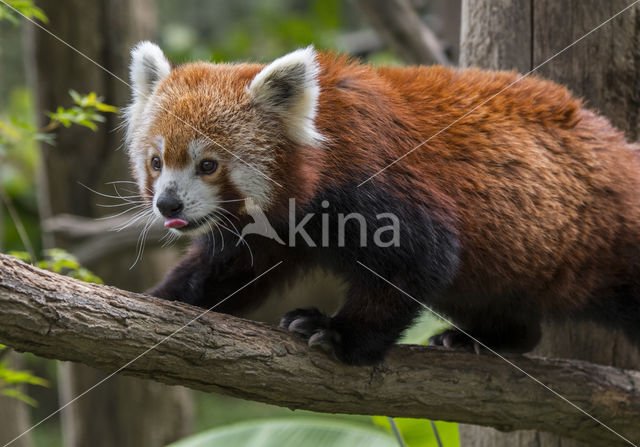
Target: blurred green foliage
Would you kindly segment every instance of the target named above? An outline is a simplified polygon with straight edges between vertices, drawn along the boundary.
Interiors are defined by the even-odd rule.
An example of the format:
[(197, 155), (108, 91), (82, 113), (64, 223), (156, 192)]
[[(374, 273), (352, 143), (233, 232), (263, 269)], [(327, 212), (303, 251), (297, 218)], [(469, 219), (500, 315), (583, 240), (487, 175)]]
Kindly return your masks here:
[(114, 106), (106, 104), (102, 102), (103, 98), (92, 92), (86, 95), (81, 95), (73, 90), (68, 91), (76, 105), (70, 108), (66, 108), (59, 106), (55, 112), (47, 112), (47, 116), (52, 120), (47, 128), (53, 128), (58, 122), (65, 127), (69, 127), (73, 124), (77, 124), (88, 128), (94, 131), (97, 130), (96, 122), (103, 122), (107, 119), (100, 113), (118, 113), (118, 108)]
[[(35, 250), (39, 251), (41, 247), (40, 243), (35, 182), (35, 174), (38, 161), (37, 138), (33, 136), (25, 137), (31, 130), (35, 121), (32, 106), (31, 95), (27, 87), (17, 87), (12, 90), (5, 109), (0, 111), (0, 186), (11, 200), (19, 215), (22, 222), (35, 246)], [(19, 250), (24, 248), (16, 227), (7, 212), (0, 212), (0, 248), (7, 250)], [(4, 204), (0, 203), (0, 211)]]
[[(69, 108), (59, 106), (55, 112), (45, 112), (51, 121), (43, 127), (39, 128), (33, 124), (34, 120), (31, 114), (20, 113), (22, 110), (11, 110), (11, 102), (8, 115), (0, 121), (0, 160), (7, 156), (10, 149), (23, 149), (30, 143), (42, 141), (50, 144), (54, 144), (54, 135), (50, 133), (61, 125), (68, 128), (73, 124), (81, 125), (95, 131), (97, 127), (96, 123), (105, 122), (105, 117), (100, 113), (118, 113), (118, 108), (102, 102), (103, 98), (99, 97), (93, 92), (83, 95), (71, 89), (69, 93), (75, 105)], [(19, 104), (26, 109), (29, 97), (25, 96)]]
[[(14, 370), (10, 368), (5, 360), (0, 360), (0, 394), (6, 396), (18, 399), (27, 404), (33, 406), (37, 406), (36, 400), (27, 395), (20, 389), (21, 385), (49, 386), (49, 381), (34, 375), (29, 371), (25, 370)], [(0, 344), (0, 358), (8, 352), (8, 348), (4, 345)]]
[(76, 257), (65, 250), (56, 248), (57, 249), (49, 249), (44, 251), (44, 259), (36, 262), (32, 260), (29, 253), (22, 251), (10, 251), (8, 254), (29, 263), (33, 263), (36, 267), (74, 278), (85, 282), (103, 284), (103, 281), (97, 276), (87, 269), (81, 266)]
[[(33, 112), (30, 92), (24, 86), (13, 89), (6, 110), (0, 112), (0, 187), (18, 211), (20, 222), (13, 222), (9, 213), (2, 213), (3, 221), (1, 227), (4, 231), (0, 232), (0, 248), (17, 249), (24, 246), (26, 242), (21, 239), (17, 226), (23, 224), (28, 235), (39, 234), (35, 189), (35, 175), (38, 157), (37, 142), (44, 142), (52, 145), (55, 143), (53, 131), (60, 126), (68, 127), (74, 124), (83, 126), (95, 131), (98, 123), (105, 121), (103, 113), (118, 113), (118, 108), (104, 103), (102, 98), (93, 92), (82, 95), (72, 89), (69, 93), (75, 105), (69, 108), (58, 107), (56, 112), (48, 112), (49, 122), (43, 127), (38, 128), (35, 124), (36, 120)], [(31, 238), (39, 249), (39, 237)]]
[[(429, 420), (423, 419), (401, 418), (393, 418), (407, 446), (408, 447), (439, 447), (436, 437)], [(453, 447), (460, 445), (458, 428), (458, 424), (436, 420), (435, 424), (441, 441), (444, 446)], [(387, 417), (383, 416), (373, 416), (374, 423), (390, 432), (392, 431)]]
[(16, 25), (19, 23), (22, 15), (30, 19), (38, 20), (44, 23), (48, 23), (48, 19), (43, 10), (33, 4), (33, 0), (3, 0), (6, 4), (0, 3), (0, 21), (6, 20)]
[(335, 48), (338, 35), (347, 27), (355, 26), (357, 17), (343, 0), (274, 0), (267, 2), (256, 0), (236, 0), (232, 2), (221, 2), (191, 1), (189, 11), (179, 3), (168, 0), (158, 0), (160, 26), (160, 42), (170, 59), (179, 62), (198, 59), (220, 62), (231, 61), (256, 61), (267, 62), (293, 49), (312, 44), (321, 49)]

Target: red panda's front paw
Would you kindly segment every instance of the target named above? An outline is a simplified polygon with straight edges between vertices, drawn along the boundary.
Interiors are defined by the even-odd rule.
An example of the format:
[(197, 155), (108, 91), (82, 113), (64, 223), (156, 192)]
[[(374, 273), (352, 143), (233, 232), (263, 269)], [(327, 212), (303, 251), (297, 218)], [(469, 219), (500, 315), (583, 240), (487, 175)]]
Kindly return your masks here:
[(441, 346), (449, 348), (458, 348), (472, 350), (479, 354), (480, 347), (478, 343), (467, 335), (456, 329), (448, 329), (440, 333), (429, 338), (429, 346)]
[(351, 365), (375, 365), (382, 361), (385, 353), (389, 347), (389, 343), (374, 335), (362, 337), (366, 329), (359, 333), (352, 325), (337, 318), (331, 318), (314, 308), (310, 309), (296, 309), (284, 315), (280, 322), (280, 326), (303, 337), (311, 348), (320, 348), (332, 355), (342, 362)]
[(330, 328), (331, 318), (325, 315), (315, 308), (309, 309), (296, 309), (285, 314), (280, 321), (280, 326), (307, 339), (310, 347), (318, 347), (329, 353), (335, 353), (335, 348), (340, 342), (341, 338), (339, 334)]

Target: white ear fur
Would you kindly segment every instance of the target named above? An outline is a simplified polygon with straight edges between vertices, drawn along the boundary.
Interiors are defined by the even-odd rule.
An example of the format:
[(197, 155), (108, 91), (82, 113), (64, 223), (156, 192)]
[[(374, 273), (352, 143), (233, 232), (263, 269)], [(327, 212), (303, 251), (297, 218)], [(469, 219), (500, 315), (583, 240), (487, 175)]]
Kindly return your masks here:
[(133, 96), (134, 101), (145, 100), (150, 95), (157, 84), (170, 73), (171, 67), (169, 62), (160, 48), (154, 43), (147, 41), (141, 41), (131, 50), (130, 76)]
[(249, 87), (249, 92), (254, 102), (268, 110), (279, 114), (287, 127), (287, 132), (290, 138), (301, 144), (318, 145), (325, 139), (316, 129), (314, 123), (320, 91), (318, 77), (320, 69), (316, 59), (316, 50), (310, 46), (306, 48), (297, 50), (277, 59), (259, 72), (252, 81)]
[(141, 41), (131, 50), (130, 76), (132, 93), (132, 103), (124, 110), (124, 121), (126, 132), (126, 141), (130, 144), (135, 128), (139, 125), (149, 97), (159, 82), (170, 74), (171, 68), (169, 62), (161, 50), (156, 44), (146, 41)]

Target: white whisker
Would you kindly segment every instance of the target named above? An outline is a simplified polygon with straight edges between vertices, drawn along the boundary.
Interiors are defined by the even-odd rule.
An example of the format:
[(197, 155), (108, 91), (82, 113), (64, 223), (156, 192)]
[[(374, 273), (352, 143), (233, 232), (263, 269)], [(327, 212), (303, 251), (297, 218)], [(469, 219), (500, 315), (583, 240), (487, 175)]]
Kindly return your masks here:
[(229, 215), (237, 220), (240, 220), (240, 218), (236, 215), (230, 211), (226, 209), (223, 207), (217, 207), (214, 209), (221, 211), (222, 211)]
[(159, 240), (161, 241), (165, 240), (166, 241), (162, 244), (162, 248), (168, 247), (169, 246), (173, 243), (179, 239), (179, 234), (176, 234), (172, 232), (168, 232)]
[(227, 200), (217, 201), (217, 203), (225, 203), (234, 202), (245, 201), (246, 199), (247, 198), (244, 198), (240, 199), (235, 199)]
[(211, 226), (211, 224), (208, 220), (204, 222), (209, 226), (210, 231), (207, 233), (207, 237), (210, 238), (213, 252), (215, 255), (215, 245), (216, 247), (215, 239), (215, 235)]
[(224, 242), (224, 236), (217, 223), (212, 217), (208, 216), (205, 218), (213, 234), (213, 229), (211, 229), (211, 222), (218, 231), (220, 235), (221, 241), (221, 247), (220, 251), (222, 252), (224, 249), (225, 240)]
[(250, 254), (251, 262), (252, 267), (254, 263), (254, 258), (251, 247), (250, 246), (248, 242), (236, 231), (235, 232), (220, 222), (217, 222), (217, 224), (239, 238), (240, 242), (246, 245)]
[(98, 206), (108, 208), (126, 206), (136, 204), (134, 205), (142, 206), (148, 203), (147, 201), (129, 201), (124, 203), (118, 204), (95, 204)]
[(214, 215), (218, 217), (222, 218), (237, 232), (235, 233), (240, 233), (240, 232), (233, 222), (227, 217), (217, 211), (214, 211)]
[[(119, 181), (114, 181), (106, 182), (105, 185), (130, 184), (138, 187), (140, 186), (137, 182), (133, 181), (125, 180), (117, 180)], [(153, 193), (153, 190), (147, 186), (146, 187), (145, 185), (144, 190), (150, 193)]]
[(147, 208), (139, 211), (126, 222), (119, 226), (114, 228), (114, 231), (119, 232), (132, 225), (139, 221), (142, 218), (146, 216), (154, 217), (153, 211), (151, 208)]
[(146, 223), (138, 238), (137, 249), (137, 255), (134, 263), (130, 266), (129, 270), (133, 269), (133, 268), (138, 262), (142, 257), (145, 245), (147, 235), (150, 229), (154, 222), (154, 217), (155, 217), (152, 213), (148, 218)]
[(141, 204), (127, 209), (116, 214), (102, 217), (98, 218), (95, 219), (98, 220), (105, 220), (114, 218), (119, 217), (127, 213), (133, 212), (132, 211), (146, 206), (146, 204)]
[(77, 183), (90, 191), (103, 197), (114, 199), (124, 199), (122, 200), (131, 199), (139, 199), (142, 197), (139, 195), (123, 196), (119, 195), (115, 196), (112, 195), (99, 192), (79, 182)]

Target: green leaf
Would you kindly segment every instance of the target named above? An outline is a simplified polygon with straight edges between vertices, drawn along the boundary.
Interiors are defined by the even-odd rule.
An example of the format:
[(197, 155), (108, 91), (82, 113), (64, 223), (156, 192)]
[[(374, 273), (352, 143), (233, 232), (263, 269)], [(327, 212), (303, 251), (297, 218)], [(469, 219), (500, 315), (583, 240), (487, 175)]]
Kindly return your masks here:
[(76, 121), (76, 125), (77, 124), (87, 127), (93, 131), (96, 131), (97, 129), (97, 125), (87, 119), (80, 119)]
[(3, 364), (0, 370), (0, 382), (3, 382), (7, 384), (28, 384), (49, 387), (49, 381), (33, 375), (30, 371), (22, 370), (12, 370), (8, 368)]
[(84, 268), (80, 268), (77, 273), (74, 277), (77, 279), (90, 283), (103, 284), (103, 281), (99, 277), (88, 270), (88, 269)]
[(103, 102), (97, 102), (95, 106), (98, 111), (110, 113), (118, 113), (119, 109), (115, 106), (110, 105), (102, 103)]
[(19, 390), (15, 388), (7, 388), (0, 390), (0, 394), (10, 397), (15, 398), (33, 407), (37, 407), (37, 401)]
[(118, 113), (118, 108), (114, 106), (106, 104), (102, 102), (103, 98), (97, 96), (96, 92), (91, 92), (86, 95), (82, 95), (74, 90), (70, 90), (69, 93), (75, 103), (79, 106), (83, 108), (94, 108), (99, 111), (103, 112), (112, 113)]
[(87, 282), (101, 284), (104, 282), (96, 275), (87, 269), (81, 266), (77, 258), (70, 253), (62, 249), (49, 249), (44, 251), (45, 259), (36, 263), (36, 267), (48, 270)]
[(69, 90), (69, 93), (75, 103), (81, 105), (82, 101), (82, 96), (76, 91), (72, 89), (73, 90)]
[(169, 447), (194, 447), (227, 446), (275, 447), (305, 447), (309, 446), (354, 447), (397, 447), (395, 439), (391, 436), (379, 430), (359, 424), (319, 418), (284, 418), (280, 419), (251, 421), (213, 429), (185, 439), (170, 445)]
[(9, 250), (8, 255), (12, 256), (22, 261), (29, 263), (31, 263), (31, 257), (28, 252), (22, 251), (10, 251)]
[(102, 98), (97, 96), (96, 92), (92, 92), (86, 95), (82, 95), (74, 90), (70, 90), (69, 93), (76, 105), (70, 108), (58, 107), (55, 112), (48, 112), (47, 115), (53, 123), (58, 123), (66, 127), (70, 127), (73, 124), (81, 125), (90, 129), (95, 132), (97, 128), (96, 123), (103, 122), (107, 119), (99, 112), (108, 113), (117, 113), (118, 109), (115, 107), (102, 102)]
[(65, 270), (78, 271), (81, 265), (75, 260), (64, 259), (62, 260), (58, 260), (52, 263), (52, 266), (55, 271), (58, 272)]
[[(44, 23), (48, 23), (48, 19), (43, 10), (34, 5), (32, 0), (3, 0), (8, 4), (6, 5), (0, 4), (0, 20), (6, 19), (14, 24), (19, 23), (19, 15), (21, 14), (30, 19), (36, 19)], [(11, 9), (12, 7), (19, 12), (17, 13)]]
[[(439, 447), (429, 420), (425, 419), (395, 418), (394, 420), (402, 436), (408, 447)], [(440, 421), (436, 421), (435, 423), (443, 445), (449, 447), (460, 447), (458, 428), (458, 424), (454, 423)], [(387, 417), (383, 416), (374, 416), (373, 419), (375, 424), (386, 429), (391, 433), (391, 429)]]
[(431, 336), (441, 332), (451, 326), (447, 323), (428, 311), (425, 311), (416, 322), (404, 333), (402, 338), (399, 343), (404, 344), (426, 344)]
[(19, 20), (15, 15), (9, 8), (5, 6), (0, 4), (0, 21), (5, 20), (6, 20), (12, 23), (13, 25), (17, 25), (19, 22)]
[(77, 262), (77, 258), (74, 255), (63, 249), (57, 248), (48, 249), (44, 250), (44, 254), (47, 259), (53, 262), (64, 260), (69, 260)]

